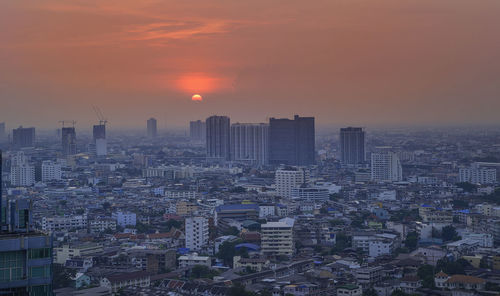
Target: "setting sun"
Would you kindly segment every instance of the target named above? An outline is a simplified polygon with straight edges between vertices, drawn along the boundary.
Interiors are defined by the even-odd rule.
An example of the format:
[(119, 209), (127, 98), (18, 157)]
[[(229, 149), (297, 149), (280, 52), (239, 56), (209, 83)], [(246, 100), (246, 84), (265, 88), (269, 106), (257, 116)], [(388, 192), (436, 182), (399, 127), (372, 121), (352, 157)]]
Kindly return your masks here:
[(194, 94), (192, 97), (192, 101), (201, 101), (203, 100), (202, 96), (198, 94)]

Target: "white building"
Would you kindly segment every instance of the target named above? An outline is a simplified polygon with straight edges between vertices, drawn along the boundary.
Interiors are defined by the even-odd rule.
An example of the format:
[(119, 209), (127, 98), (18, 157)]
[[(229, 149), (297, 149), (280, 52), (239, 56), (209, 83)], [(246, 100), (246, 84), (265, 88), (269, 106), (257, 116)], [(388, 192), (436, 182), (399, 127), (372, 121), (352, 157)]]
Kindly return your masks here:
[(232, 160), (253, 165), (265, 165), (268, 163), (269, 155), (269, 139), (269, 124), (262, 123), (256, 124), (237, 123), (231, 125), (230, 132), (230, 142), (231, 156)]
[(35, 167), (29, 164), (28, 159), (23, 152), (19, 152), (14, 156), (12, 157), (11, 162), (11, 172), (10, 181), (13, 186), (32, 186), (35, 182)]
[(380, 153), (371, 153), (371, 177), (372, 181), (389, 182), (393, 182), (402, 181), (402, 167), (399, 159), (396, 153), (389, 151), (385, 151)]
[(261, 225), (261, 244), (262, 252), (267, 255), (289, 255), (289, 256), (293, 254), (293, 233), (294, 219), (289, 218), (285, 218), (277, 222), (270, 222)]
[(104, 231), (109, 230), (115, 231), (116, 229), (117, 224), (115, 219), (108, 217), (96, 217), (95, 219), (91, 220), (88, 222), (90, 231), (92, 233), (99, 233)]
[(482, 168), (476, 165), (472, 165), (471, 167), (467, 168), (459, 168), (459, 182), (467, 182), (475, 184), (495, 184), (497, 181), (497, 170), (490, 168)]
[(118, 225), (124, 227), (128, 226), (129, 225), (135, 226), (136, 224), (136, 213), (126, 212), (117, 211), (119, 212), (112, 213), (112, 218), (116, 220), (117, 224)]
[(264, 218), (270, 216), (275, 216), (276, 214), (275, 206), (273, 205), (259, 205), (259, 218)]
[(277, 195), (282, 197), (289, 198), (292, 196), (292, 190), (299, 187), (304, 184), (308, 182), (308, 173), (304, 169), (298, 168), (288, 168), (286, 169), (278, 169), (275, 174), (275, 182)]
[(188, 254), (188, 255), (181, 256), (178, 258), (179, 268), (188, 267), (199, 265), (210, 267), (211, 266), (211, 262), (210, 257), (206, 256), (200, 256), (199, 257), (197, 253)]
[(185, 221), (185, 246), (191, 250), (191, 251), (195, 251), (199, 250), (208, 243), (209, 234), (208, 233), (209, 229), (208, 224), (208, 219), (204, 217), (188, 217)]
[(61, 168), (61, 164), (51, 161), (43, 161), (42, 164), (41, 168), (42, 172), (42, 182), (44, 182), (56, 180), (61, 180), (62, 176)]
[(42, 217), (42, 230), (51, 232), (56, 231), (75, 229), (82, 229), (87, 228), (88, 222), (86, 215), (73, 215), (75, 216), (61, 217)]
[(325, 201), (329, 199), (329, 190), (325, 188), (311, 187), (305, 187), (301, 186), (301, 187), (292, 188), (291, 191), (291, 198), (295, 199), (304, 200), (321, 201)]

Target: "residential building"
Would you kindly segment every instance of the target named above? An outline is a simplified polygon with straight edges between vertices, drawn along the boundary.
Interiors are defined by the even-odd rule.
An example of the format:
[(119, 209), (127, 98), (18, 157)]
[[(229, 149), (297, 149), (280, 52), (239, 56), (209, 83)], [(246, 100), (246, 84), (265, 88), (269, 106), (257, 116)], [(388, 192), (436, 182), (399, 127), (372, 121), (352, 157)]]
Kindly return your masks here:
[(214, 162), (222, 162), (231, 160), (230, 153), (230, 121), (229, 117), (225, 116), (214, 116), (216, 115), (206, 118), (206, 153), (207, 161)]
[(341, 160), (342, 164), (352, 166), (362, 164), (366, 161), (365, 156), (365, 131), (360, 127), (348, 127), (340, 129), (340, 142)]
[(230, 136), (231, 160), (251, 165), (264, 165), (268, 164), (269, 156), (269, 125), (264, 123), (256, 124), (237, 123), (231, 125)]
[(371, 153), (371, 177), (372, 181), (383, 182), (393, 182), (402, 181), (402, 168), (401, 163), (397, 154), (391, 151), (385, 151), (377, 153)]
[(292, 197), (292, 190), (301, 186), (307, 183), (309, 178), (309, 174), (306, 170), (302, 168), (292, 167), (287, 167), (276, 170), (275, 177), (275, 181), (276, 191), (277, 195), (281, 197), (288, 198)]
[(12, 136), (13, 144), (16, 148), (33, 147), (35, 146), (35, 128), (33, 127), (28, 128), (24, 128), (21, 126), (18, 128), (13, 130)]
[(93, 254), (99, 253), (103, 251), (103, 247), (99, 244), (87, 243), (88, 244), (68, 245), (64, 245), (60, 247), (54, 249), (55, 253), (55, 257), (54, 262), (60, 264), (65, 264), (67, 260), (75, 257), (79, 258), (89, 256)]
[(148, 138), (156, 138), (157, 134), (157, 120), (154, 118), (149, 118), (151, 119), (147, 120), (147, 134)]
[(114, 274), (104, 277), (100, 281), (100, 286), (108, 288), (110, 292), (114, 295), (124, 288), (132, 286), (143, 287), (149, 287), (151, 283), (150, 273), (143, 271), (138, 271), (136, 272), (131, 272)]
[(190, 124), (190, 138), (195, 141), (198, 142), (203, 142), (203, 144), (206, 140), (206, 124), (204, 121), (198, 120), (196, 121), (191, 121)]
[(63, 127), (62, 130), (62, 139), (61, 137), (62, 145), (62, 152), (64, 156), (76, 155), (77, 151), (76, 132), (75, 127)]
[(314, 117), (302, 117), (295, 115), (293, 120), (285, 118), (280, 119), (270, 118), (269, 125), (269, 160), (270, 164), (279, 165), (310, 165), (315, 163), (315, 130)]
[(268, 222), (261, 225), (261, 244), (262, 252), (267, 255), (286, 255), (290, 256), (294, 253), (293, 242), (293, 232), (294, 220), (290, 218), (285, 218), (277, 222)]
[(53, 161), (48, 160), (42, 162), (41, 171), (42, 169), (42, 176), (41, 178), (42, 182), (61, 180), (62, 177), (61, 164)]
[(199, 257), (197, 253), (192, 253), (190, 254), (178, 257), (178, 264), (180, 268), (188, 267), (192, 267), (196, 265), (200, 265), (208, 267), (211, 267), (211, 260), (209, 256), (200, 256)]
[(204, 217), (187, 217), (185, 221), (185, 247), (192, 251), (198, 251), (208, 243), (209, 236), (208, 235), (209, 226), (208, 223), (208, 219)]
[(117, 225), (124, 227), (131, 225), (134, 226), (136, 225), (136, 214), (131, 212), (125, 212), (120, 211), (112, 213), (112, 218), (117, 220)]

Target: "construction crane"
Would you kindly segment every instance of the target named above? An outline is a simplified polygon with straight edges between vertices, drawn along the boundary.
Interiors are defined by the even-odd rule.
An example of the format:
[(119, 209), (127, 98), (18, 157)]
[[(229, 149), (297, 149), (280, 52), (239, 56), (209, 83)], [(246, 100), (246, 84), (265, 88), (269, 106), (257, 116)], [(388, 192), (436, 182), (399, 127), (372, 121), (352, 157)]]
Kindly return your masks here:
[(75, 127), (76, 123), (77, 122), (73, 120), (69, 121), (71, 120), (62, 120), (58, 122), (63, 125), (61, 126), (64, 128), (66, 124), (70, 124), (72, 126), (70, 127)]
[(106, 118), (104, 116), (101, 111), (96, 105), (92, 106), (97, 117), (100, 125), (106, 125), (107, 121), (108, 122)]

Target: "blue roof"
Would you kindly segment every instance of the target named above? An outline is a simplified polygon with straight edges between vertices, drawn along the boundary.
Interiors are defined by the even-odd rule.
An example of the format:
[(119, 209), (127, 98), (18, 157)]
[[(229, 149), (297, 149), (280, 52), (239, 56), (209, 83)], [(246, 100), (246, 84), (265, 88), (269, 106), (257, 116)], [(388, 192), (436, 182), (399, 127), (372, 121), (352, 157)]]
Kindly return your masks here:
[(189, 253), (190, 249), (188, 248), (178, 248), (177, 251), (178, 253), (184, 255), (182, 254), (186, 254)]
[(257, 244), (245, 243), (241, 243), (243, 244), (239, 244), (235, 246), (235, 249), (239, 249), (243, 247), (244, 247), (251, 250), (255, 251), (259, 251), (260, 250), (260, 246), (256, 245)]
[(216, 208), (217, 213), (218, 212), (222, 211), (241, 210), (252, 210), (250, 209), (258, 210), (259, 208), (260, 207), (256, 204), (233, 204), (231, 205), (221, 205)]
[(420, 206), (425, 207), (433, 207), (431, 205), (423, 204)]
[(469, 214), (470, 212), (470, 210), (468, 209), (465, 209), (457, 211), (458, 213), (462, 213)]

